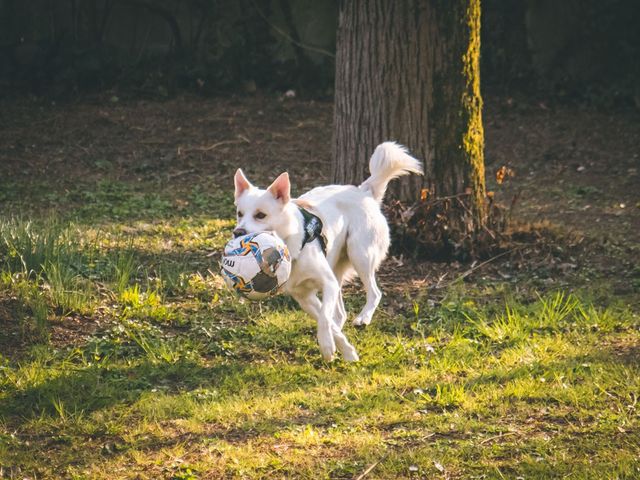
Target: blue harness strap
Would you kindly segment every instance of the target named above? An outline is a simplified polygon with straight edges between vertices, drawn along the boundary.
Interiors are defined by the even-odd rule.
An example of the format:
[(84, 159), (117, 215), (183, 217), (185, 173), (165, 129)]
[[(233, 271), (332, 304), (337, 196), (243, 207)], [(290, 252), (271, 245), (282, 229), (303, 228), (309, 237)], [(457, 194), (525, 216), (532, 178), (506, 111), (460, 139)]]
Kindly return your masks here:
[(301, 249), (307, 244), (313, 242), (314, 240), (318, 240), (325, 257), (327, 253), (325, 239), (322, 234), (323, 224), (320, 218), (310, 212), (302, 207), (298, 206), (304, 220), (303, 226), (304, 230), (304, 235)]

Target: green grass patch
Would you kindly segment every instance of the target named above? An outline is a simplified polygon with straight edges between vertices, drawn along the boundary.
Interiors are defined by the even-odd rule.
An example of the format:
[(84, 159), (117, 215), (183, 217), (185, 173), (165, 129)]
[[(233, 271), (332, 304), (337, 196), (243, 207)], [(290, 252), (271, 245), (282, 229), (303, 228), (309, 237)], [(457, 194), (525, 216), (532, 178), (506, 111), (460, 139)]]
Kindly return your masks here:
[[(591, 300), (587, 293), (549, 292), (530, 302), (503, 285), (494, 287), (500, 295), (482, 299), (472, 285), (454, 285), (435, 301), (422, 292), (397, 299), (393, 311), (382, 309), (368, 328), (344, 327), (362, 357), (358, 364), (322, 362), (315, 340), (315, 324), (284, 296), (257, 305), (235, 297), (225, 289), (210, 253), (220, 250), (232, 227), (229, 199), (197, 189), (183, 195), (189, 206), (175, 211), (177, 192), (150, 194), (112, 181), (56, 199), (69, 210), (51, 220), (45, 215), (0, 220), (0, 319), (4, 328), (0, 354), (0, 472), (6, 478), (308, 478), (356, 478), (370, 468), (367, 478), (639, 478), (640, 449), (638, 398), (640, 387), (638, 312), (612, 298)], [(350, 312), (364, 303), (360, 292), (346, 296)], [(59, 333), (77, 325), (89, 326), (80, 337)]]

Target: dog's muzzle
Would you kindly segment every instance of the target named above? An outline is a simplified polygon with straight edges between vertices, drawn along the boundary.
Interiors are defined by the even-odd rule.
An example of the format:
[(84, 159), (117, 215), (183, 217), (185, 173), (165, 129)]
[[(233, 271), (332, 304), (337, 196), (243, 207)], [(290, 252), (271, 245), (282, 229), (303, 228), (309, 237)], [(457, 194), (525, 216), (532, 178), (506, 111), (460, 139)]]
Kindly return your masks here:
[(233, 232), (234, 239), (235, 238), (239, 238), (237, 237), (243, 236), (247, 234), (247, 232), (245, 229), (241, 228), (236, 228)]

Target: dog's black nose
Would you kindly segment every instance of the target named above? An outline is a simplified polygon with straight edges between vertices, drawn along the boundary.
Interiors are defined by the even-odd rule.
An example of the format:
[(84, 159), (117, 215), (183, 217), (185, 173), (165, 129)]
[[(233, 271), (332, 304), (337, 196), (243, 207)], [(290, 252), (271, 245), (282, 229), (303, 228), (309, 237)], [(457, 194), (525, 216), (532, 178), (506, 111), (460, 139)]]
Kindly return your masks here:
[(239, 238), (237, 237), (243, 236), (247, 234), (247, 232), (245, 229), (241, 228), (238, 228), (234, 230), (233, 233), (234, 238)]

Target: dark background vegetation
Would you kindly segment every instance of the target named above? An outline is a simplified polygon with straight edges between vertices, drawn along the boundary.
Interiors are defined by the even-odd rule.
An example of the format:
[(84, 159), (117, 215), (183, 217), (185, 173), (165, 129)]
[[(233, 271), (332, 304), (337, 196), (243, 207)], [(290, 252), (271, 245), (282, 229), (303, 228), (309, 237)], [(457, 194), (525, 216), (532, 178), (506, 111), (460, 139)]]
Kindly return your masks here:
[[(292, 88), (303, 94), (314, 96), (332, 95), (338, 1), (332, 0), (59, 0), (0, 0), (0, 92), (5, 95), (21, 92), (60, 97), (86, 92), (114, 89), (121, 93), (167, 97), (181, 90), (194, 91), (209, 95), (231, 92), (252, 93), (259, 89), (283, 91)], [(483, 87), (511, 95), (521, 93), (589, 103), (599, 106), (640, 108), (640, 7), (636, 0), (484, 0), (482, 59)]]

